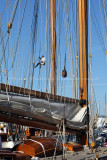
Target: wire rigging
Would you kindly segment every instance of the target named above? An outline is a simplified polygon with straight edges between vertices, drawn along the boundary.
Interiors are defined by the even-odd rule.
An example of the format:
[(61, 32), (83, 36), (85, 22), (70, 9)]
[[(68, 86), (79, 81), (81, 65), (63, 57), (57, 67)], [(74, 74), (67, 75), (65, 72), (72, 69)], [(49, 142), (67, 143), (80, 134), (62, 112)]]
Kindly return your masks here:
[[(105, 50), (106, 50), (104, 42), (102, 36), (99, 24), (97, 18), (94, 7), (93, 8), (93, 4), (91, 0), (92, 11), (93, 11), (92, 17), (92, 21), (96, 30), (99, 41), (101, 43), (102, 47), (102, 48), (105, 54)], [(93, 16), (93, 14), (94, 14), (94, 15)]]
[(14, 21), (14, 19), (17, 8), (19, 0), (16, 0), (14, 6), (12, 14), (10, 19), (10, 23), (8, 23), (8, 29), (11, 29), (13, 21)]
[[(99, 5), (101, 17), (101, 21), (103, 30), (103, 38), (105, 36), (104, 32), (103, 19), (104, 15), (102, 15), (101, 4), (102, 1), (99, 0)], [(103, 3), (102, 6), (103, 8)]]
[(74, 98), (78, 99), (78, 65), (79, 67), (78, 62), (78, 57), (77, 44), (77, 0), (75, 0), (75, 45), (76, 59), (76, 97)]
[(0, 17), (0, 34), (2, 46), (2, 54), (5, 67), (6, 80), (6, 84), (8, 84), (8, 76), (7, 67), (5, 55), (5, 52), (3, 38), (2, 28), (1, 21), (1, 15)]
[[(13, 11), (10, 19), (10, 23), (8, 23), (8, 37), (5, 46), (4, 46), (4, 42), (3, 42), (3, 35), (2, 35), (2, 46), (3, 46), (3, 49), (4, 51), (3, 52), (5, 52), (9, 40), (10, 30), (11, 29), (12, 25), (16, 13), (16, 10), (18, 5), (19, 0), (17, 0), (15, 1), (14, 8), (13, 8)], [(6, 73), (6, 77), (8, 73)], [(1, 59), (1, 62), (2, 62), (2, 59)], [(5, 64), (6, 65), (6, 64)], [(6, 67), (6, 66), (5, 67)], [(9, 69), (10, 70), (10, 69)], [(8, 79), (8, 78), (7, 79)]]
[(3, 10), (1, 14), (1, 19), (7, 6), (8, 0), (6, 0), (6, 2)]
[(50, 27), (50, 23), (49, 24), (48, 22), (50, 22), (50, 20), (49, 11), (50, 13), (49, 6), (49, 1), (47, 0), (47, 30), (47, 35), (46, 33), (47, 39), (46, 37), (47, 42), (47, 46), (46, 59), (47, 60), (46, 67), (46, 71), (47, 85), (46, 83), (47, 87), (46, 85), (47, 91), (47, 93), (50, 93), (50, 74), (51, 66), (50, 68), (51, 63), (50, 58), (51, 58), (51, 54), (49, 53), (51, 53), (50, 46), (50, 34), (49, 35), (48, 33), (50, 33)]
[[(16, 64), (17, 69), (16, 67), (17, 73), (17, 86), (20, 86), (21, 72), (19, 72), (20, 65), (19, 60), (19, 40), (18, 43), (18, 54)], [(20, 0), (19, 1), (19, 11), (18, 24), (18, 32), (20, 28), (20, 10), (21, 4)], [(22, 87), (23, 87), (23, 86), (22, 85)]]
[[(34, 46), (36, 39), (37, 29), (38, 15), (38, 11), (39, 1), (37, 0), (35, 0), (34, 8), (33, 12), (33, 16), (31, 28), (31, 54), (30, 67), (29, 71), (28, 84), (28, 89), (30, 84), (30, 88), (32, 89), (33, 85), (33, 80), (34, 70), (33, 66), (34, 67), (33, 61), (34, 57)], [(32, 76), (31, 79), (31, 84), (30, 81), (30, 76)]]
[(94, 126), (94, 110), (93, 105), (94, 107), (93, 100), (93, 87), (92, 72), (92, 54), (91, 39), (91, 21), (90, 8), (91, 10), (90, 5), (90, 0), (89, 1), (89, 38), (90, 42), (89, 40), (90, 44), (90, 48), (89, 61), (89, 65), (90, 79), (90, 111), (89, 109), (90, 113), (90, 118), (89, 116), (90, 120), (89, 118), (90, 123), (89, 127), (90, 137), (93, 137), (93, 141), (94, 140), (93, 127), (91, 126)]
[(66, 4), (66, 8), (67, 22), (67, 26), (69, 34), (69, 38), (70, 46), (71, 57), (72, 67), (72, 72), (73, 76), (71, 77), (73, 77), (73, 81), (74, 91), (74, 95), (76, 95), (75, 90), (76, 92), (75, 85), (75, 81), (74, 74), (75, 76), (74, 71), (74, 64), (73, 59), (72, 46), (72, 40), (70, 35), (70, 31), (69, 20), (68, 10), (67, 3)]
[(107, 13), (106, 9), (105, 0), (102, 1), (104, 2), (102, 2), (104, 6), (104, 16), (105, 22), (106, 34), (106, 44), (107, 42)]
[(16, 58), (16, 55), (18, 47), (20, 37), (22, 26), (25, 13), (26, 6), (27, 2), (27, 0), (25, 0), (24, 10), (23, 11), (22, 18), (19, 30), (18, 34), (18, 38), (17, 39), (15, 51), (13, 60), (12, 65), (12, 67), (14, 67), (14, 63)]
[[(27, 46), (25, 42), (25, 46), (23, 46), (27, 49), (26, 50), (24, 57), (25, 58), (22, 57), (23, 62), (22, 62), (24, 66), (24, 68), (23, 66), (24, 70), (22, 74), (23, 74), (23, 78), (22, 78), (24, 81), (25, 87), (27, 83), (28, 66), (30, 57), (29, 51), (30, 53), (29, 49), (30, 51), (30, 43), (27, 44), (29, 44), (27, 48), (25, 47)], [(30, 15), (32, 12), (31, 3), (32, 2), (28, 1), (28, 6), (27, 4), (28, 8), (27, 12), (29, 16), (29, 17), (32, 15)], [(25, 39), (29, 40), (28, 42), (30, 42), (29, 38), (29, 27), (27, 27), (26, 29), (26, 33), (25, 37), (26, 35)], [(30, 18), (28, 20), (28, 24), (30, 24)], [(25, 59), (27, 59), (26, 63), (25, 60)]]
[[(47, 55), (46, 53), (49, 51), (47, 51), (48, 47), (47, 48), (48, 42), (47, 38), (48, 24), (48, 4), (47, 0), (46, 1), (46, 26), (45, 39), (45, 54), (46, 60), (47, 58), (48, 60)], [(47, 75), (46, 71), (47, 67), (46, 68), (47, 65), (46, 63), (45, 68), (45, 88), (47, 93)]]

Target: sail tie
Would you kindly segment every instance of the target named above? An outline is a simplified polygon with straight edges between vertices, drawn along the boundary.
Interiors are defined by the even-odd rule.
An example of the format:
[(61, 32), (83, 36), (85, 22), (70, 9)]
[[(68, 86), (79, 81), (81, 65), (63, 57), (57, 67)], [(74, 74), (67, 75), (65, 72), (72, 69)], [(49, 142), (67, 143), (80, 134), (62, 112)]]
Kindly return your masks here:
[(10, 103), (8, 91), (8, 86), (6, 84), (6, 91), (8, 102)]
[[(9, 109), (8, 110), (9, 112), (10, 113), (10, 98), (8, 92), (8, 86), (6, 84), (6, 91), (8, 102)], [(10, 118), (10, 114), (9, 113), (9, 115)]]
[(29, 94), (29, 101), (31, 109), (31, 113), (32, 113), (32, 109), (33, 107), (31, 103), (31, 98)]

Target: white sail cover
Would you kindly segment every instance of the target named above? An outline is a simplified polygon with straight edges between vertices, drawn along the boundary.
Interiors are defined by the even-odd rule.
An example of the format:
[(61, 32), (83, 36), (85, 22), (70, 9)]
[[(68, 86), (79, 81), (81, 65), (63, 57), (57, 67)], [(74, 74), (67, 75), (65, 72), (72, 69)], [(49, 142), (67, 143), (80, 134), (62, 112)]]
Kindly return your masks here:
[(41, 121), (50, 122), (57, 125), (58, 124), (59, 124), (62, 118), (66, 118), (66, 125), (69, 127), (77, 129), (78, 128), (84, 129), (85, 128), (86, 120), (86, 112), (87, 107), (81, 108), (82, 107), (78, 104), (80, 103), (65, 103), (53, 100), (47, 100), (45, 99), (19, 95), (13, 94), (0, 93), (0, 111), (3, 112), (8, 112), (12, 114), (16, 114), (20, 116), (24, 116), (30, 118), (34, 118)]

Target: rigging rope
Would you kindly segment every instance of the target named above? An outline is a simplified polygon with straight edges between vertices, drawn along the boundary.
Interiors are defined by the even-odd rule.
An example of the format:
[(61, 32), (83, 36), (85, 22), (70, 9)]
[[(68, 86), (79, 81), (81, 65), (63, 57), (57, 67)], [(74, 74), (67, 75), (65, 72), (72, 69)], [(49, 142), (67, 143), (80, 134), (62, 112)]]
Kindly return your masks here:
[[(102, 48), (104, 52), (104, 54), (106, 49), (105, 46), (101, 33), (100, 27), (98, 23), (97, 16), (96, 17), (95, 9), (94, 9), (92, 1), (91, 2), (92, 10), (93, 12), (92, 17), (92, 21), (97, 32), (97, 35), (99, 39), (100, 44), (101, 42)], [(94, 14), (94, 15), (93, 16), (93, 14)]]
[[(59, 79), (58, 75), (59, 77), (58, 72), (58, 50), (57, 46), (58, 48), (57, 44), (57, 42), (56, 45), (56, 76), (57, 74), (56, 79), (56, 86), (57, 88), (56, 89), (58, 94), (58, 84)], [(59, 5), (59, 0), (58, 0), (56, 4), (57, 4), (56, 10), (56, 43), (57, 41), (58, 38), (57, 33), (59, 28), (58, 25), (58, 19)]]
[[(103, 2), (99, 0), (99, 5), (101, 17), (101, 21), (103, 30), (103, 38), (105, 36), (104, 32), (103, 21), (103, 17), (105, 16), (102, 15), (101, 6), (100, 2)], [(102, 6), (103, 8), (103, 3)]]
[(32, 79), (30, 84), (30, 82), (30, 76), (35, 74), (31, 73), (34, 72), (33, 67), (33, 62), (34, 56), (33, 58), (34, 54), (34, 45), (36, 40), (37, 28), (38, 13), (38, 11), (39, 1), (37, 0), (35, 0), (34, 8), (33, 12), (33, 16), (31, 28), (31, 42), (32, 40), (31, 45), (32, 45), (31, 48), (31, 54), (30, 67), (29, 72), (28, 83), (28, 87), (29, 89), (29, 84), (31, 89), (32, 89), (33, 85), (33, 77), (31, 77)]
[(107, 13), (106, 9), (105, 0), (103, 0), (104, 10), (104, 15), (105, 21), (106, 33), (106, 44), (107, 42)]
[[(23, 78), (22, 78), (24, 81), (25, 77), (27, 82), (28, 68), (28, 66), (30, 58), (30, 53), (29, 55), (30, 51), (29, 52), (30, 48), (29, 50), (30, 43), (29, 42), (30, 42), (29, 35), (29, 26), (27, 26), (26, 29), (25, 39), (28, 40), (27, 43), (28, 41), (28, 46), (25, 42), (24, 44), (24, 48), (26, 48), (26, 52), (25, 53), (21, 59), (23, 60), (22, 65), (23, 63), (23, 70), (22, 74)], [(31, 17), (32, 11), (31, 3), (32, 2), (28, 1), (27, 6), (29, 6), (27, 10), (27, 15), (28, 13), (29, 17)], [(30, 18), (28, 18), (27, 23), (28, 24), (30, 24)], [(25, 60), (26, 58), (26, 62)]]
[[(22, 20), (19, 32), (17, 43), (15, 54), (16, 55), (18, 45), (19, 41), (20, 34), (21, 32), (21, 28), (24, 16), (25, 8), (26, 8), (26, 4), (27, 0), (26, 0), (23, 14), (22, 19)], [(16, 5), (16, 2), (14, 6), (16, 7), (13, 9), (13, 12), (11, 17), (12, 21), (12, 23), (16, 12), (17, 4), (18, 6), (18, 0)], [(13, 58), (12, 66), (8, 69), (8, 72), (13, 68), (15, 59), (15, 55)], [(4, 50), (6, 50), (6, 48), (8, 43), (9, 37), (9, 33), (8, 36)], [(11, 31), (7, 32), (10, 33), (10, 32)], [(12, 17), (13, 17), (13, 18), (12, 19)]]
[(57, 159), (56, 158), (55, 155), (56, 157), (56, 153), (57, 145), (59, 140), (60, 132), (61, 132), (62, 120), (61, 123), (59, 127), (58, 134), (59, 132), (57, 139), (56, 140), (56, 144), (53, 157), (53, 160)]
[[(49, 67), (49, 71), (48, 78), (49, 79), (48, 84), (49, 91), (49, 95), (50, 97), (51, 89), (51, 38), (50, 33), (49, 35), (49, 65), (48, 63)], [(50, 24), (49, 22), (49, 34), (51, 31)], [(49, 21), (50, 22), (50, 17), (48, 17)], [(50, 15), (50, 8), (48, 12), (49, 12)], [(49, 7), (49, 2), (48, 5)]]
[[(8, 72), (14, 67), (14, 62), (16, 57), (16, 52), (17, 52), (18, 44), (19, 43), (20, 33), (21, 33), (21, 27), (22, 27), (23, 19), (24, 18), (25, 8), (26, 8), (26, 3), (27, 3), (27, 0), (25, 0), (24, 12), (23, 10), (22, 21), (21, 21), (20, 29), (19, 29), (19, 34), (18, 34), (17, 45), (16, 45), (15, 56), (13, 58), (12, 66), (8, 69), (8, 72), (6, 73), (6, 77), (7, 77)], [(12, 16), (11, 16), (11, 22), (13, 22), (15, 16), (16, 10), (17, 9), (17, 5), (18, 5), (19, 0), (16, 1), (15, 5), (14, 5), (14, 8), (12, 13)], [(7, 45), (8, 44), (9, 36), (10, 35), (10, 31), (8, 32), (9, 34), (8, 34), (8, 38), (7, 39), (5, 47), (3, 47), (4, 49), (3, 49), (4, 51), (3, 52), (5, 52)], [(2, 42), (3, 42), (3, 38), (2, 38)], [(2, 46), (4, 45), (2, 44)], [(6, 64), (5, 65), (6, 66)], [(2, 36), (3, 37), (3, 36)], [(8, 78), (7, 79), (8, 79)]]
[[(7, 31), (6, 31), (3, 37), (3, 41), (4, 40), (7, 34)], [(0, 43), (1, 45), (1, 41)]]
[[(47, 38), (48, 24), (48, 15), (47, 17), (48, 13), (48, 1), (46, 0), (46, 26), (45, 39), (45, 55), (46, 59), (48, 59), (47, 56), (46, 52), (47, 53), (49, 51), (47, 50), (48, 48), (47, 46), (48, 44), (47, 40), (48, 42)], [(46, 62), (45, 69), (45, 84), (46, 94), (47, 92), (47, 75), (46, 71), (47, 67), (46, 69), (47, 64)], [(47, 42), (47, 43), (46, 44), (46, 42)]]
[(0, 18), (0, 34), (2, 46), (2, 54), (4, 62), (5, 68), (6, 80), (6, 84), (8, 84), (8, 75), (6, 62), (5, 53), (4, 45), (3, 38), (2, 28), (1, 23), (1, 15)]
[[(94, 115), (98, 112), (94, 111), (97, 110), (97, 104), (96, 97), (94, 89), (93, 82), (92, 84), (93, 96), (93, 98), (94, 110), (93, 109)], [(90, 73), (90, 67), (88, 67), (89, 71)]]
[[(58, 72), (58, 85), (57, 86), (58, 86), (57, 93), (60, 85), (60, 82), (61, 82), (61, 77), (60, 77), (61, 72), (60, 72), (61, 66), (60, 65), (61, 63), (60, 63), (61, 61), (60, 60), (61, 60), (61, 57), (60, 57), (60, 35), (61, 35), (62, 14), (61, 14), (61, 19), (60, 19), (60, 16), (58, 16), (58, 12), (60, 14), (60, 10), (59, 10), (59, 0), (57, 1), (58, 2), (57, 4), (57, 32), (56, 35), (59, 35), (57, 37), (58, 40), (57, 41), (58, 41), (57, 51), (58, 53), (57, 54), (58, 54), (58, 62), (57, 62), (57, 66), (59, 66), (57, 67), (57, 72)], [(60, 90), (59, 90), (60, 93)], [(63, 13), (63, 12), (62, 13)]]
[(92, 72), (92, 55), (91, 40), (91, 21), (90, 8), (91, 10), (90, 5), (90, 0), (89, 1), (89, 32), (90, 46), (90, 53), (89, 57), (90, 59), (89, 63), (90, 71), (90, 110), (88, 111), (90, 111), (89, 115), (90, 113), (89, 120), (90, 124), (89, 128), (90, 136), (94, 137), (92, 136), (94, 136), (93, 132), (93, 128), (92, 127), (94, 124), (93, 117), (94, 119), (94, 115), (93, 100), (93, 87)]
[(105, 52), (106, 58), (107, 61), (107, 13), (106, 9), (105, 0), (103, 0), (103, 3), (102, 1), (104, 8), (104, 17), (105, 23), (106, 35), (106, 46), (105, 44), (106, 50)]
[[(18, 60), (17, 60), (17, 80), (18, 82), (17, 82), (17, 86), (20, 86), (20, 79), (19, 79), (19, 76), (21, 75), (21, 72), (19, 72), (19, 68), (20, 68), (20, 63), (19, 63), (19, 41), (18, 41), (18, 58), (17, 58)], [(18, 32), (20, 28), (20, 7), (21, 7), (21, 3), (20, 3), (20, 0), (19, 0), (19, 18), (18, 18)], [(19, 74), (20, 73), (20, 75)]]
[(74, 98), (78, 99), (78, 57), (77, 44), (77, 0), (75, 0), (75, 43), (76, 51), (75, 49), (76, 55), (76, 97)]
[(69, 17), (67, 4), (66, 2), (66, 11), (67, 19), (67, 23), (69, 35), (70, 46), (71, 56), (72, 68), (72, 72), (73, 76), (71, 77), (73, 77), (73, 81), (74, 91), (74, 95), (76, 95), (75, 90), (76, 92), (75, 85), (75, 81), (74, 74), (75, 76), (74, 72), (74, 68), (73, 59), (72, 46), (72, 40), (70, 34), (70, 30), (69, 21)]
[[(71, 64), (70, 60), (69, 49), (67, 44), (67, 40), (68, 30), (67, 24), (66, 27), (66, 44), (68, 56), (69, 65), (70, 73), (71, 78), (72, 76), (71, 71), (72, 73), (71, 68)], [(72, 82), (72, 86), (73, 86), (73, 80)], [(74, 93), (73, 91), (72, 93)], [(65, 23), (66, 25), (66, 22)], [(68, 23), (68, 22), (67, 21), (67, 23)], [(72, 87), (72, 88), (73, 88), (74, 87)], [(61, 92), (62, 94), (62, 91)]]
[(2, 17), (7, 6), (7, 4), (8, 0), (6, 0), (6, 2), (3, 10), (1, 14), (1, 18)]
[[(89, 32), (90, 46), (90, 56), (89, 54), (90, 62), (90, 78), (91, 92), (91, 108), (92, 110), (93, 101), (93, 97), (92, 84), (92, 53), (91, 40), (91, 21), (90, 8), (90, 0), (89, 1)], [(91, 116), (93, 113), (92, 111), (92, 113)]]
[(19, 0), (16, 0), (15, 2), (13, 11), (10, 19), (10, 23), (12, 24), (14, 20), (15, 15), (18, 4)]
[[(37, 87), (39, 90), (40, 86), (40, 80), (41, 82), (40, 78), (41, 70), (40, 71), (40, 67), (39, 65), (39, 69), (38, 80), (38, 85)], [(40, 63), (40, 58), (41, 46), (41, 42), (40, 44), (39, 47), (40, 45), (39, 52), (39, 59), (38, 57)]]
[[(25, 13), (26, 6), (27, 2), (27, 0), (25, 0), (24, 10), (23, 11), (22, 18), (19, 30), (18, 35), (16, 46), (15, 51), (14, 55), (15, 54), (13, 59), (12, 66), (13, 68), (16, 57), (17, 50), (19, 42), (21, 31), (24, 17)], [(18, 1), (19, 1), (20, 0), (18, 0)]]

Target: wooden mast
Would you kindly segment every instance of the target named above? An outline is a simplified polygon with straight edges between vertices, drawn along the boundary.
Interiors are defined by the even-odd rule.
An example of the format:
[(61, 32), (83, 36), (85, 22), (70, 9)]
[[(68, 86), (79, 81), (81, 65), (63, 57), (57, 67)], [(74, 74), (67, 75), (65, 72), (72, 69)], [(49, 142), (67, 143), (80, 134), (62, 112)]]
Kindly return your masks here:
[(51, 38), (51, 94), (57, 95), (56, 94), (56, 0), (50, 0), (50, 24)]
[(81, 99), (89, 100), (88, 99), (88, 21), (87, 6), (87, 0), (78, 0), (78, 4), (79, 20), (79, 70), (80, 68), (79, 72), (80, 88), (80, 92), (81, 92), (82, 89), (82, 93), (80, 93), (80, 98)]
[[(87, 100), (87, 103), (88, 101), (88, 13), (87, 0), (78, 0), (78, 10), (79, 26), (79, 74), (80, 90), (80, 100), (83, 99)], [(89, 145), (89, 112), (88, 103), (87, 104), (87, 137), (82, 137), (82, 139), (85, 143)], [(86, 105), (83, 105), (83, 107), (86, 107)]]

